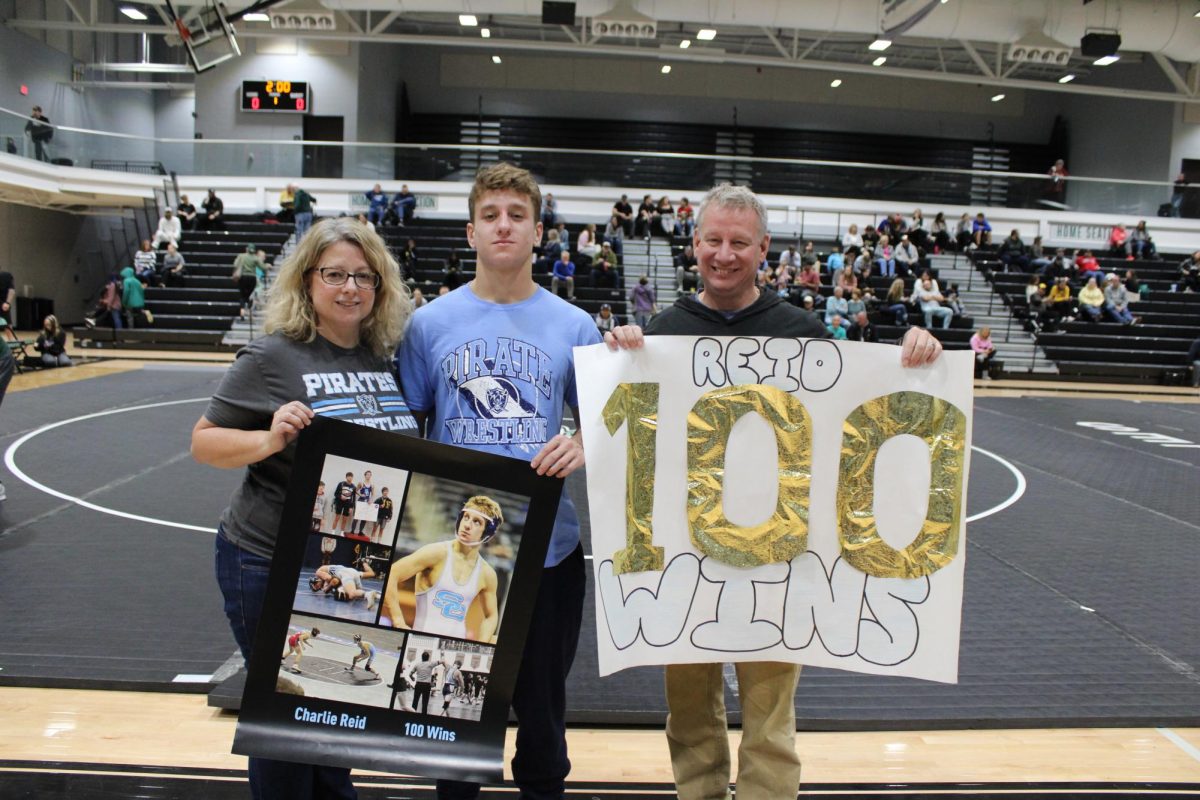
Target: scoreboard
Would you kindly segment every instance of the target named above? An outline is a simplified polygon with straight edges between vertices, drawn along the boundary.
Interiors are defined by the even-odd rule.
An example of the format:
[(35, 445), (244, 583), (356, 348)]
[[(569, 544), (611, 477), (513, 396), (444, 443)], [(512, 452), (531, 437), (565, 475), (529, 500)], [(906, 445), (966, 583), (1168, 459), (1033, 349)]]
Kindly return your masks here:
[(270, 80), (262, 81), (244, 80), (242, 84), (240, 105), (241, 111), (256, 112), (285, 112), (306, 113), (311, 108), (308, 83), (284, 80)]

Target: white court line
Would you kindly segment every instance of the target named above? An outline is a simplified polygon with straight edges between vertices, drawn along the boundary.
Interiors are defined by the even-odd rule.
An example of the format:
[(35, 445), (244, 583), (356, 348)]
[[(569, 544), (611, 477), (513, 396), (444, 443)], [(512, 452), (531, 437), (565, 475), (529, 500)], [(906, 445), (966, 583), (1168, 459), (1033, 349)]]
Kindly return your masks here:
[[(163, 519), (138, 515), (101, 506), (51, 488), (35, 480), (22, 471), (15, 463), (15, 454), (24, 443), (45, 432), (70, 424), (110, 415), (129, 412), (189, 403), (207, 402), (209, 398), (195, 398), (162, 402), (107, 410), (48, 424), (21, 437), (6, 450), (4, 457), (5, 465), (17, 478), (32, 487), (58, 498), (101, 513), (149, 523), (214, 534), (217, 529), (175, 522)], [(995, 460), (1011, 472), (1016, 480), (1016, 488), (1008, 498), (999, 504), (967, 518), (966, 522), (973, 522), (1000, 512), (1017, 502), (1026, 491), (1027, 483), (1023, 474), (1012, 464), (1001, 456), (973, 445), (972, 450)], [(584, 557), (590, 559), (590, 554)]]
[(1156, 731), (1166, 738), (1182, 750), (1193, 759), (1200, 762), (1200, 750), (1184, 739), (1178, 734), (1172, 730), (1167, 728), (1157, 728)]
[(20, 480), (36, 489), (58, 498), (98, 512), (133, 520), (207, 533), (216, 533), (216, 529), (175, 522), (167, 520), (139, 515), (104, 507), (54, 489), (35, 480), (22, 471), (15, 463), (15, 454), (23, 444), (38, 435), (65, 425), (114, 414), (189, 403), (207, 402), (209, 398), (195, 398), (185, 400), (169, 401), (108, 410), (64, 420), (41, 427), (21, 437), (5, 451), (4, 461), (7, 468)]

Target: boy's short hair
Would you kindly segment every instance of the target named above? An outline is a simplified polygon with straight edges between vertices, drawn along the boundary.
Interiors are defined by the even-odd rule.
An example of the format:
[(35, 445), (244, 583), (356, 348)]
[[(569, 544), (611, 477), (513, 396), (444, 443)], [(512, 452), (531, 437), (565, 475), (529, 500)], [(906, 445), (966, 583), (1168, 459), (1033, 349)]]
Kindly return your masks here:
[(537, 183), (529, 171), (506, 162), (501, 162), (494, 165), (480, 169), (477, 173), (474, 184), (468, 198), (469, 221), (473, 223), (476, 203), (485, 192), (508, 190), (528, 197), (534, 217), (539, 217), (542, 201), (542, 196)]

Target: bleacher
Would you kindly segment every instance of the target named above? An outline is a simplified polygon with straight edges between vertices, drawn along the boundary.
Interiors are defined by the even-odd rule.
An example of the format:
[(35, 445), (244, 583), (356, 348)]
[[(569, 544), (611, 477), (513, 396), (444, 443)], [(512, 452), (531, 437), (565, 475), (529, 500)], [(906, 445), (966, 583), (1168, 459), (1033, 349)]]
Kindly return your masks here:
[[(1108, 320), (1096, 323), (1081, 319), (1060, 323), (1054, 332), (1037, 332), (1036, 341), (1048, 357), (1055, 362), (1061, 375), (1079, 379), (1170, 384), (1179, 384), (1186, 380), (1190, 365), (1187, 360), (1188, 347), (1200, 334), (1200, 294), (1172, 292), (1171, 287), (1177, 280), (1177, 265), (1184, 255), (1164, 255), (1161, 260), (1128, 261), (1122, 258), (1098, 257), (1099, 264), (1106, 274), (1114, 272), (1123, 278), (1126, 270), (1132, 268), (1151, 291), (1143, 299), (1132, 299), (1130, 309), (1142, 323), (1128, 326)], [(976, 267), (992, 285), (1016, 319), (1024, 323), (1029, 319), (1024, 291), (1029, 275), (1019, 272), (1004, 272), (993, 250), (980, 250), (972, 256)], [(1078, 295), (1078, 286), (1073, 286), (1073, 294)]]
[(96, 347), (149, 344), (181, 348), (217, 349), (239, 313), (241, 296), (231, 277), (233, 260), (251, 244), (263, 249), (271, 260), (277, 258), (294, 228), (290, 225), (264, 223), (254, 215), (227, 215), (225, 230), (185, 232), (178, 250), (185, 259), (185, 274), (182, 287), (148, 287), (145, 292), (147, 309), (153, 315), (153, 323), (133, 328), (112, 329), (105, 318), (97, 319), (95, 328), (78, 328), (73, 331), (77, 346)]

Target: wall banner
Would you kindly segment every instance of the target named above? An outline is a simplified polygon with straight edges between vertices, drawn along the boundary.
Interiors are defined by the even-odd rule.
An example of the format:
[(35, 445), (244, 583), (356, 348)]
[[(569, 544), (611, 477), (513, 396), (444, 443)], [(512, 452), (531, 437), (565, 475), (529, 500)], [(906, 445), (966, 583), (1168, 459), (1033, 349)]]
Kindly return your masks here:
[(525, 462), (317, 417), (299, 439), (255, 650), (251, 658), (233, 752), (283, 760), (482, 782), (502, 780), (503, 745), (511, 697), (563, 482), (537, 475)]
[(899, 346), (778, 338), (648, 336), (644, 350), (612, 353), (603, 345), (575, 349), (590, 504), (600, 674), (640, 665), (773, 660), (955, 683), (966, 541), (964, 520), (971, 437), (973, 353), (948, 351), (930, 367), (902, 368)]

